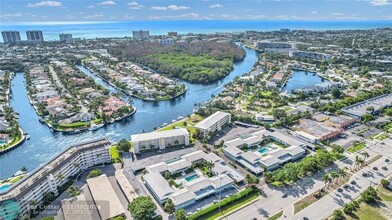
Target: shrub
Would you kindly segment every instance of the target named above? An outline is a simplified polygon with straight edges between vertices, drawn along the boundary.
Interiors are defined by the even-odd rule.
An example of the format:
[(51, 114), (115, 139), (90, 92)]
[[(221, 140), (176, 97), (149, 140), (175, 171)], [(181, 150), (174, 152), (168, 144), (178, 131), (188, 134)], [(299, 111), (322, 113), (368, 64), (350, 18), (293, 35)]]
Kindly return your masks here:
[[(220, 204), (221, 209), (225, 207), (225, 206), (229, 206), (229, 205), (238, 201), (254, 194), (259, 192), (258, 191), (257, 188), (251, 187), (240, 192), (221, 201)], [(219, 209), (219, 203), (216, 203), (188, 217), (190, 218), (187, 219), (191, 220), (200, 219), (204, 219), (206, 215)]]

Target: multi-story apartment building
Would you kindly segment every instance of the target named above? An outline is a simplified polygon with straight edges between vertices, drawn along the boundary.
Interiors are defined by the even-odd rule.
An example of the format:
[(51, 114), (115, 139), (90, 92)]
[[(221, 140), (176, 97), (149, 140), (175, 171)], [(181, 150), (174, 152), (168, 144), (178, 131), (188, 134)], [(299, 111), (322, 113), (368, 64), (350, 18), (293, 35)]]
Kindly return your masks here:
[(202, 134), (206, 137), (211, 133), (218, 131), (220, 131), (224, 125), (232, 123), (231, 122), (231, 114), (225, 112), (219, 111), (218, 111), (208, 117), (197, 124), (196, 123), (195, 128), (199, 129)]
[(21, 40), (19, 31), (2, 31), (1, 34), (2, 32), (3, 42), (6, 43), (19, 43)]
[(134, 147), (134, 152), (139, 153), (142, 151), (156, 149), (164, 149), (167, 147), (176, 146), (180, 146), (184, 145), (185, 146), (189, 145), (189, 133), (186, 129), (180, 128), (178, 129), (169, 130), (165, 131), (161, 131), (131, 135), (131, 139), (133, 143)]
[[(43, 200), (45, 193), (52, 192), (58, 194), (57, 188), (69, 180), (69, 177), (74, 176), (87, 169), (94, 166), (111, 162), (110, 154), (109, 153), (110, 143), (107, 138), (103, 139), (92, 141), (73, 146), (62, 152), (53, 158), (48, 162), (35, 170), (10, 187), (8, 190), (0, 192), (0, 205), (11, 201), (18, 204), (19, 208), (19, 213), (21, 216), (27, 212), (30, 208), (31, 202), (34, 201), (39, 205)], [(6, 212), (10, 215), (14, 214), (11, 212)]]
[(137, 31), (133, 31), (133, 39), (136, 40), (142, 40), (149, 39), (149, 31), (146, 31), (141, 30)]
[(164, 45), (173, 45), (174, 43), (174, 42), (173, 38), (167, 38), (165, 39), (159, 39), (158, 42), (159, 44)]
[(72, 42), (73, 38), (72, 34), (66, 33), (61, 33), (60, 35), (59, 33), (59, 38), (61, 42)]
[(27, 41), (29, 43), (40, 43), (44, 42), (44, 39), (42, 31), (36, 30), (29, 30), (31, 31), (26, 31)]

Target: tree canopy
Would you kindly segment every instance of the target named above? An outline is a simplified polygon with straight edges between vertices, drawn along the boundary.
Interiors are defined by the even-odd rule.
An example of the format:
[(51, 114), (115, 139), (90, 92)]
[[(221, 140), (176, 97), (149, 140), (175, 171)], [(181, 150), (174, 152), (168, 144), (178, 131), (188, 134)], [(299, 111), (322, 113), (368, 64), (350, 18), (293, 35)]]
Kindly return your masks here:
[(128, 206), (128, 210), (129, 210), (131, 214), (135, 219), (144, 220), (152, 219), (155, 214), (156, 206), (155, 204), (150, 197), (140, 196), (142, 197), (138, 197), (131, 202)]

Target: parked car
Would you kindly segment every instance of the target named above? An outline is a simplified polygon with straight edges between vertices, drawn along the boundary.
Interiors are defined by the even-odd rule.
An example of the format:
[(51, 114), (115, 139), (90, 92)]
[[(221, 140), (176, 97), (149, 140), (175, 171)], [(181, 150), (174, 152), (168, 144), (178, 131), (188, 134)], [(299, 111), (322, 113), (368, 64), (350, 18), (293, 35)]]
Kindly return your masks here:
[(356, 181), (352, 180), (354, 181), (351, 181), (352, 186), (353, 185), (356, 185)]
[(201, 211), (201, 208), (196, 208), (196, 211)]
[(214, 205), (215, 204), (218, 203), (218, 200), (213, 200)]
[(349, 188), (349, 185), (346, 184), (342, 187), (346, 189)]
[(343, 192), (343, 189), (342, 188), (338, 188), (337, 191), (339, 192)]
[(385, 162), (389, 163), (390, 161), (391, 160), (387, 158), (386, 160), (385, 158)]
[(301, 218), (304, 220), (310, 220), (308, 219), (310, 218), (306, 217)]
[(373, 167), (373, 170), (377, 171), (379, 169), (377, 167)]
[(365, 172), (363, 173), (362, 174), (363, 177), (367, 177), (369, 175)]
[(283, 198), (286, 198), (287, 196), (287, 194), (285, 193), (284, 194), (283, 193), (281, 197)]
[(385, 166), (383, 166), (382, 168), (383, 170), (387, 170), (389, 169)]

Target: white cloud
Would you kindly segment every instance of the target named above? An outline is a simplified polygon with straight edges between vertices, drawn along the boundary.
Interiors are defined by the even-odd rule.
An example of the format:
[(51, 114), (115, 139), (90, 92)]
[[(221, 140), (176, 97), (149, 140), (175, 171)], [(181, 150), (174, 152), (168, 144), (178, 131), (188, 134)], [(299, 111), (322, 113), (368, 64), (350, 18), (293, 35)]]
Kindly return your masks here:
[(129, 2), (127, 5), (129, 6), (129, 9), (138, 10), (144, 8), (145, 6), (138, 3), (134, 1), (133, 2)]
[(97, 4), (98, 5), (107, 5), (105, 6), (110, 5), (115, 5), (117, 4), (113, 1), (109, 0), (110, 1), (104, 1)]
[(342, 16), (346, 14), (344, 13), (336, 12), (331, 14), (333, 16)]
[(305, 17), (301, 17), (290, 15), (292, 16), (286, 15), (276, 15), (275, 18), (282, 20), (294, 19), (297, 20), (302, 20), (309, 19)]
[(170, 10), (185, 10), (190, 8), (191, 7), (185, 6), (171, 5), (170, 4), (167, 8)]
[(169, 6), (165, 7), (167, 6), (153, 6), (149, 8), (152, 10), (162, 10), (160, 11), (167, 10), (185, 10), (191, 8), (187, 6), (186, 6), (170, 5)]
[(152, 10), (167, 10), (167, 7), (157, 6), (153, 6), (149, 8)]
[(312, 11), (309, 13), (314, 14), (318, 14), (318, 12), (316, 11)]
[(187, 14), (178, 15), (172, 16), (149, 16), (149, 19), (154, 20), (171, 19), (196, 19), (200, 18), (200, 15), (196, 13), (189, 13)]
[(0, 15), (0, 18), (6, 18), (16, 17), (20, 17), (24, 16), (20, 13), (15, 13), (17, 14), (6, 14)]
[(62, 6), (62, 3), (58, 1), (42, 1), (40, 2), (34, 3), (30, 3), (26, 6), (29, 7), (58, 7)]
[(223, 6), (219, 4), (212, 4), (214, 5), (210, 5), (209, 8), (222, 8)]
[(233, 14), (222, 14), (221, 17), (227, 19), (240, 19), (242, 18), (238, 16)]
[(371, 5), (376, 6), (381, 6), (388, 5), (392, 4), (391, 0), (371, 0), (370, 3)]
[(91, 19), (103, 17), (103, 14), (99, 13), (99, 14), (88, 15), (83, 18), (87, 19)]
[(266, 18), (268, 16), (264, 15), (249, 15), (248, 17), (251, 19), (257, 20)]
[(276, 15), (275, 18), (283, 20), (289, 19), (290, 17), (286, 15)]
[(96, 6), (92, 5), (89, 5), (88, 8), (94, 8)]

